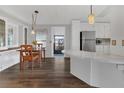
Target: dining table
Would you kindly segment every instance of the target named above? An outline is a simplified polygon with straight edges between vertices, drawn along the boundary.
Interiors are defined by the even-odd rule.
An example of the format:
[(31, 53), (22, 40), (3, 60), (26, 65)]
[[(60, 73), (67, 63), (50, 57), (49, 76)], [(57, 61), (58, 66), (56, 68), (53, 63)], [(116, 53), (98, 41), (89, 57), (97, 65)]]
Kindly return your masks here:
[[(37, 48), (33, 48), (32, 52), (35, 53), (35, 52), (39, 54), (40, 58), (40, 60), (43, 58), (45, 62), (46, 56), (45, 58), (46, 51), (45, 47), (44, 47), (40, 49)], [(25, 50), (17, 49), (19, 50), (16, 50), (20, 52), (20, 62), (22, 62), (21, 53), (23, 51)]]

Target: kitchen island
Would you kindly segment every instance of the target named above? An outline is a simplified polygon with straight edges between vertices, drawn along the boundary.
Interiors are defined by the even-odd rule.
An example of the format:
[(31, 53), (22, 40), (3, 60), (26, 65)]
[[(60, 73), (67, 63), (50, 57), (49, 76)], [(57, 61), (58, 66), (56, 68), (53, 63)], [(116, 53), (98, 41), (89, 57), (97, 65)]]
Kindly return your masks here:
[(70, 50), (71, 51), (64, 51), (65, 54), (70, 56), (71, 60), (70, 65), (70, 73), (72, 74), (78, 78), (92, 86), (97, 87), (124, 87), (124, 56), (115, 55), (109, 54), (104, 54), (93, 52), (78, 51), (74, 51)]

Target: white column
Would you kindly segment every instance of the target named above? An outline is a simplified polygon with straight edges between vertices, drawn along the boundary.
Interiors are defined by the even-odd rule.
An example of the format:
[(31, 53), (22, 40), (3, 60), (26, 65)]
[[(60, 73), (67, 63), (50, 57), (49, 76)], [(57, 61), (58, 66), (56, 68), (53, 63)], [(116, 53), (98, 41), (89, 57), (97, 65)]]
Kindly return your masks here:
[(79, 52), (80, 48), (80, 21), (78, 20), (73, 20), (72, 23), (72, 35), (71, 48), (73, 50), (78, 50)]

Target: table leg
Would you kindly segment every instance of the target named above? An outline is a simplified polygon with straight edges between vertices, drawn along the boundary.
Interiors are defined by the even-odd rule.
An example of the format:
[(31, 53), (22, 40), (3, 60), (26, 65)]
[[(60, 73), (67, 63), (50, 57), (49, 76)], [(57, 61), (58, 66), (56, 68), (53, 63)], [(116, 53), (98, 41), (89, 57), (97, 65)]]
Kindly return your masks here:
[(22, 71), (24, 63), (23, 62), (22, 57), (21, 53), (22, 54), (20, 50), (20, 71)]
[(20, 72), (22, 69), (22, 63), (21, 54), (21, 50), (20, 52)]
[(44, 62), (45, 60), (45, 49), (44, 51)]
[(39, 55), (40, 59), (39, 57), (40, 60), (39, 61), (41, 62), (42, 55), (42, 51), (40, 49), (39, 51)]

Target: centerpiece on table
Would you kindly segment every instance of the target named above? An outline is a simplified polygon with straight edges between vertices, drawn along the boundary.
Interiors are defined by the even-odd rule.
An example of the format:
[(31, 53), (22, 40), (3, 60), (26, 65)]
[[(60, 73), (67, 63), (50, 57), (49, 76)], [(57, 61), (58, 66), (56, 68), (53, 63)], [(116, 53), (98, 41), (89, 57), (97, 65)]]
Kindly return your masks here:
[(36, 48), (37, 42), (35, 39), (33, 42), (32, 40), (32, 43), (34, 47), (35, 48)]

